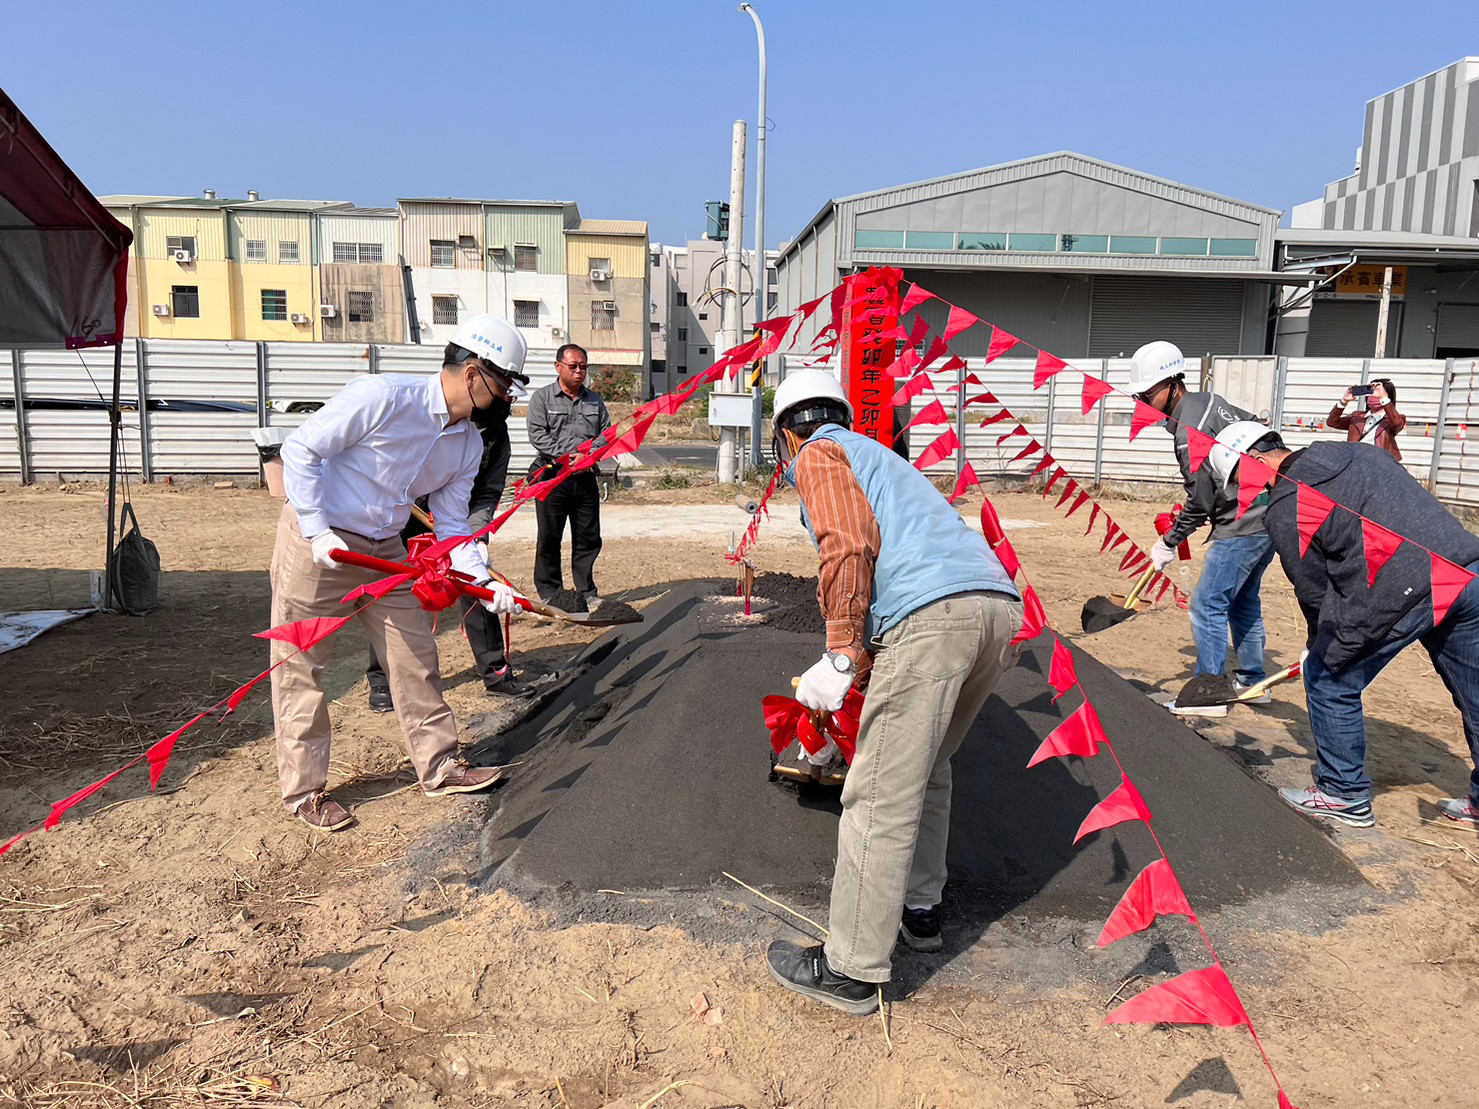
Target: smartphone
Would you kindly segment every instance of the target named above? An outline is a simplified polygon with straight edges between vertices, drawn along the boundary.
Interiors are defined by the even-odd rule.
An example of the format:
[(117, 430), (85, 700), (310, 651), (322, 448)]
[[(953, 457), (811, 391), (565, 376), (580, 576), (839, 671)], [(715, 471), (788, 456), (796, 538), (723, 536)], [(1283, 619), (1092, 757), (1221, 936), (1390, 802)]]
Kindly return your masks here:
[(1349, 391), (1353, 397), (1371, 396), (1374, 392), (1374, 385), (1352, 385)]

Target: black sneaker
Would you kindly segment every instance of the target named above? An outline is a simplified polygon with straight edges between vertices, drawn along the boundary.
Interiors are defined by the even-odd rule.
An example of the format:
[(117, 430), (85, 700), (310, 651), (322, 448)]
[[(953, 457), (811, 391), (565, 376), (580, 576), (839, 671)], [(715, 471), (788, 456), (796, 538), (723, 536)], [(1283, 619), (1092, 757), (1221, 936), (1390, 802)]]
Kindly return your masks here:
[(932, 952), (941, 950), (943, 946), (940, 923), (940, 916), (937, 908), (919, 910), (905, 907), (902, 915), (899, 938), (905, 945), (914, 950), (924, 952)]
[(786, 941), (773, 941), (767, 949), (766, 958), (771, 977), (782, 987), (854, 1016), (867, 1016), (877, 1011), (879, 1002), (879, 984), (860, 981), (835, 972), (828, 966), (822, 945), (804, 948)]
[(372, 712), (381, 713), (389, 713), (394, 711), (394, 706), (390, 688), (371, 685), (368, 691), (368, 707)]
[(490, 677), (485, 679), (485, 689), (488, 693), (505, 695), (522, 698), (532, 695), (535, 691), (534, 686), (516, 677), (510, 667), (506, 667), (502, 670), (496, 672)]

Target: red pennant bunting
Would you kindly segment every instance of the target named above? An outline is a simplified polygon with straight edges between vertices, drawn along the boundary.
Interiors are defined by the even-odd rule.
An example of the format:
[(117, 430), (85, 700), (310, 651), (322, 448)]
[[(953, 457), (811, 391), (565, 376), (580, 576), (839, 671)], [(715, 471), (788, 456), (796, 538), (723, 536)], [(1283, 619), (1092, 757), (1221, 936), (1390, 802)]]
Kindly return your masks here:
[(983, 429), (991, 424), (1012, 418), (1011, 413), (1003, 408), (1002, 410), (982, 420), (978, 426)]
[(413, 580), (414, 575), (408, 574), (394, 575), (357, 587), (341, 599), (341, 604), (350, 604), (361, 597), (367, 596), (376, 599), (385, 595), (409, 581)]
[(1442, 623), (1452, 605), (1459, 595), (1476, 576), (1439, 555), (1431, 553), (1431, 575), (1433, 614), (1433, 621), (1435, 628)]
[(1066, 368), (1067, 363), (1046, 351), (1040, 350), (1037, 357), (1033, 383), (1033, 389), (1039, 389), (1052, 377)]
[(1399, 548), (1403, 542), (1402, 538), (1363, 516), (1361, 522), (1368, 573), (1368, 587), (1374, 584), (1375, 578), (1385, 564)]
[(1019, 344), (1021, 340), (999, 327), (993, 327), (992, 337), (985, 360), (988, 364), (1009, 351)]
[(1137, 820), (1149, 823), (1152, 818), (1151, 812), (1137, 789), (1128, 778), (1122, 778), (1122, 784), (1092, 809), (1081, 824), (1074, 838), (1075, 844), (1091, 833), (1128, 821)]
[(1080, 491), (1073, 504), (1065, 515), (1065, 519), (1070, 517), (1085, 503), (1090, 499), (1089, 495), (1085, 492)]
[(1070, 651), (1055, 635), (1053, 652), (1048, 679), (1050, 684), (1056, 691), (1055, 702), (1065, 694), (1077, 683), (1076, 668)]
[(226, 699), (224, 712), (228, 715), (235, 711), (250, 693), (253, 688), (269, 676), (277, 664), (235, 689)]
[(1109, 550), (1110, 544), (1116, 535), (1120, 534), (1119, 526), (1110, 519), (1106, 529), (1105, 538), (1101, 547), (1101, 554), (1105, 553)]
[(1018, 435), (1028, 435), (1026, 428), (1019, 423), (1015, 428), (1005, 433), (997, 439), (997, 446), (999, 447), (1003, 445), (1007, 439), (1011, 438)]
[[(209, 715), (209, 711), (198, 714), (184, 725), (155, 743), (147, 750), (146, 755), (150, 770), (150, 785), (151, 791), (157, 788), (159, 781), (167, 766), (179, 737)], [(249, 689), (264, 677), (266, 672), (236, 692), (240, 693)]]
[(1055, 508), (1061, 510), (1064, 504), (1075, 492), (1079, 490), (1079, 486), (1075, 480), (1070, 478), (1065, 486), (1064, 490)]
[(353, 614), (341, 617), (314, 617), (270, 628), (254, 634), (260, 638), (280, 640), (306, 651), (337, 630), (353, 618)]
[(994, 395), (988, 391), (965, 401), (962, 406), (963, 408), (978, 403), (999, 403)]
[(1010, 643), (1015, 644), (1034, 639), (1046, 629), (1047, 625), (1046, 613), (1039, 597), (1029, 584), (1022, 589), (1022, 597), (1024, 608), (1024, 620), (1021, 628)]
[(993, 504), (988, 496), (984, 499), (981, 511), (981, 524), (983, 534), (990, 546), (994, 548), (1005, 539), (1005, 533)]
[(949, 503), (953, 504), (962, 497), (969, 488), (981, 484), (971, 464), (968, 460), (964, 465), (955, 485), (954, 490), (948, 499)]
[(906, 347), (900, 356), (886, 368), (885, 372), (888, 376), (896, 378), (906, 378), (912, 375), (921, 365), (921, 359), (919, 353), (912, 347)]
[(920, 369), (926, 369), (938, 359), (949, 352), (949, 348), (945, 341), (937, 336), (933, 340), (924, 354), (920, 364)]
[(1278, 1092), (1278, 1109), (1297, 1109), (1282, 1088)]
[(1269, 483), (1276, 476), (1274, 470), (1260, 460), (1248, 455), (1243, 455), (1237, 468), (1239, 485), (1239, 506), (1236, 518), (1241, 518)]
[(602, 459), (633, 452), (638, 449), (648, 433), (656, 415), (649, 415), (636, 423), (630, 430), (597, 453), (596, 458)]
[[(983, 387), (983, 384), (974, 372), (966, 375), (962, 383), (958, 383), (948, 387), (946, 391), (957, 392), (964, 386)], [(962, 368), (967, 364), (957, 356), (941, 366), (938, 372), (943, 373), (949, 370)]]
[(899, 307), (899, 314), (904, 315), (931, 299), (935, 299), (935, 295), (927, 290), (917, 283), (913, 283), (909, 291), (904, 298)]
[(1165, 414), (1137, 399), (1130, 429), (1129, 438), (1132, 442), (1145, 428), (1158, 424), (1166, 419)]
[(1297, 486), (1297, 525), (1300, 542), (1299, 550), (1302, 559), (1306, 554), (1313, 538), (1335, 507), (1335, 502), (1309, 486), (1302, 483)]
[(941, 401), (937, 400), (927, 405), (916, 414), (905, 427), (904, 430), (923, 425), (949, 424), (952, 420), (952, 416), (944, 407)]
[(814, 755), (819, 753), (826, 745), (826, 738), (819, 733), (811, 713), (809, 713), (799, 718), (797, 730), (797, 739), (803, 749), (809, 754)]
[(1248, 1024), (1247, 1013), (1223, 968), (1219, 965), (1185, 973), (1148, 989), (1118, 1007), (1105, 1019), (1105, 1023), (1151, 1023), (1200, 1024), (1227, 1027)]
[(1061, 723), (1041, 743), (1027, 765), (1030, 768), (1050, 758), (1071, 755), (1090, 757), (1097, 755), (1100, 744), (1108, 742), (1092, 704), (1086, 700), (1076, 711)]
[(949, 314), (945, 331), (943, 337), (947, 342), (962, 332), (979, 322), (979, 317), (957, 306), (952, 305)]
[(1128, 541), (1128, 535), (1121, 530), (1111, 545), (1110, 546), (1111, 551), (1119, 546), (1119, 545)]
[(1042, 444), (1034, 439), (1031, 443), (1010, 460), (1009, 464), (1017, 462), (1033, 454), (1042, 449)]
[(920, 373), (911, 378), (896, 389), (893, 400), (895, 406), (905, 405), (915, 397), (932, 388), (931, 378), (926, 374)]
[(952, 428), (947, 430), (928, 446), (915, 463), (915, 467), (921, 471), (951, 455), (961, 446), (955, 430)]
[(101, 779), (83, 788), (66, 798), (51, 805), (51, 810), (43, 823), (45, 830), (52, 830), (59, 824), (64, 814), (69, 810), (104, 788), (126, 770), (132, 767), (138, 760), (136, 759)]
[(1086, 536), (1091, 533), (1093, 529), (1101, 510), (1097, 502), (1092, 502), (1092, 509), (1089, 523), (1084, 534)]
[(1011, 579), (1015, 580), (1020, 570), (1020, 560), (1009, 540), (1003, 539), (993, 546), (994, 553)]
[[(1056, 461), (1050, 453), (1044, 451), (1043, 457), (1034, 468), (1030, 476), (1034, 477), (1050, 467), (1056, 465)], [(1048, 490), (1061, 477), (1066, 476), (1066, 472), (1059, 469), (1053, 476), (1048, 485)], [(1047, 488), (1043, 494), (1046, 496)]]
[(1082, 413), (1086, 416), (1102, 398), (1114, 390), (1108, 382), (1088, 374), (1084, 374), (1084, 378), (1082, 402)]
[(1199, 471), (1216, 442), (1215, 438), (1193, 427), (1187, 427), (1188, 439), (1189, 467), (1192, 474)]
[(1195, 922), (1196, 918), (1167, 858), (1160, 858), (1147, 865), (1134, 880), (1112, 912), (1097, 941), (1097, 946), (1104, 947), (1126, 936), (1149, 927), (1161, 914), (1180, 914)]
[(824, 296), (808, 302), (800, 306), (798, 313), (803, 321), (809, 319), (810, 317), (820, 305), (827, 298)]
[(1138, 547), (1132, 546), (1125, 556), (1120, 565), (1120, 572), (1125, 573), (1132, 573), (1138, 570), (1141, 564), (1148, 559)]

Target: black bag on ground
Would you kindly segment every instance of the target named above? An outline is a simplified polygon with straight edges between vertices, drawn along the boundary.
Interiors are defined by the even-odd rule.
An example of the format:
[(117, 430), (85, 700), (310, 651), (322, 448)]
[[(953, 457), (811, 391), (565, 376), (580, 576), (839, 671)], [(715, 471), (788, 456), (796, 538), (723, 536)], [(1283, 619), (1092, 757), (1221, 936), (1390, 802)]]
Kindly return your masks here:
[(110, 556), (110, 573), (113, 593), (123, 611), (129, 614), (142, 614), (158, 607), (161, 564), (155, 544), (142, 535), (131, 504), (125, 504), (122, 516), (129, 527)]

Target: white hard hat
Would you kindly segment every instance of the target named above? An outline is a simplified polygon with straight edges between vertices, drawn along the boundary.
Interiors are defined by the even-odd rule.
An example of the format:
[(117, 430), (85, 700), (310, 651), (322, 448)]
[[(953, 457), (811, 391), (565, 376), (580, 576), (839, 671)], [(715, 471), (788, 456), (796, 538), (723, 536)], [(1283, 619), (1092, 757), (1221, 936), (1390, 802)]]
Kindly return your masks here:
[(784, 414), (809, 402), (819, 402), (839, 405), (846, 410), (848, 421), (852, 416), (852, 407), (836, 377), (824, 370), (812, 368), (798, 371), (787, 376), (776, 389), (774, 400), (774, 422), (776, 427), (782, 426)]
[(527, 353), (527, 343), (522, 334), (506, 320), (493, 314), (481, 314), (470, 317), (459, 326), (449, 341), (486, 360), (518, 382), (527, 383), (528, 377), (523, 371)]
[(1180, 349), (1170, 342), (1159, 340), (1141, 346), (1133, 355), (1130, 381), (1127, 390), (1133, 394), (1144, 393), (1168, 378), (1183, 375), (1186, 371), (1185, 359)]
[(1243, 454), (1261, 439), (1271, 435), (1277, 438), (1277, 434), (1265, 425), (1254, 421), (1239, 421), (1228, 425), (1216, 434), (1216, 442), (1208, 454), (1207, 464), (1211, 466), (1215, 478), (1220, 486), (1227, 487)]

